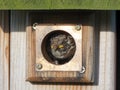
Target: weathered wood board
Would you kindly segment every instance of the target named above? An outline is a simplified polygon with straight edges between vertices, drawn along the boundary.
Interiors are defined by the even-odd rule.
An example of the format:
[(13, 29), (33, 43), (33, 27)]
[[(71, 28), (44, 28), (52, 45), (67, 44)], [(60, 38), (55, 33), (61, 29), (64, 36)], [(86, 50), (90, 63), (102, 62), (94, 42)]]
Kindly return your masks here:
[(10, 70), (9, 66), (10, 62), (9, 64), (9, 16), (8, 11), (0, 11), (0, 90), (9, 90), (9, 68)]

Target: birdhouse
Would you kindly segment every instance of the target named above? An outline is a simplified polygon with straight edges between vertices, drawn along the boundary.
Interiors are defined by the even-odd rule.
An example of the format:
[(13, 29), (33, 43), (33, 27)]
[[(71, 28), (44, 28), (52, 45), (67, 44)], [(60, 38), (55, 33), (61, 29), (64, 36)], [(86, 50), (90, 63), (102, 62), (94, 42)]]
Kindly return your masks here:
[[(116, 90), (116, 85), (118, 90), (120, 90), (119, 79), (119, 50), (119, 43), (120, 13), (119, 8), (120, 10), (119, 0), (73, 0), (2, 0), (0, 4), (0, 57), (0, 90), (62, 90)], [(117, 55), (116, 52), (116, 37), (117, 39)]]

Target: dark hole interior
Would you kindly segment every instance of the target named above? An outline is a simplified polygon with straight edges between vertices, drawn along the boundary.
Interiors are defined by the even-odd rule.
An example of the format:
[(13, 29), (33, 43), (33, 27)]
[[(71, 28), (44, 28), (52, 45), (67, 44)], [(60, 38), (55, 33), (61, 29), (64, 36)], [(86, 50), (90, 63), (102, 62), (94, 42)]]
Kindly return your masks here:
[(57, 30), (53, 31), (47, 34), (43, 40), (42, 45), (42, 53), (45, 59), (49, 62), (53, 64), (60, 65), (64, 64), (70, 61), (74, 55), (76, 50), (76, 45), (74, 40), (72, 36), (68, 33), (64, 31), (60, 30)]

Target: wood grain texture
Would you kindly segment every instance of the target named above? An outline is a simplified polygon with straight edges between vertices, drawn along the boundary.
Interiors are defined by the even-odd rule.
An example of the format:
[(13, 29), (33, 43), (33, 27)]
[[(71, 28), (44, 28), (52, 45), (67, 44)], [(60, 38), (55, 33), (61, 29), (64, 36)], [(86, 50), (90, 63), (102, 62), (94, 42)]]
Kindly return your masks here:
[[(55, 84), (50, 83), (46, 84), (36, 83), (36, 84), (25, 81), (26, 75), (25, 77), (26, 69), (26, 63), (28, 63), (24, 61), (26, 61), (26, 26), (27, 24), (25, 23), (27, 18), (26, 19), (26, 14), (28, 14), (24, 11), (12, 11), (11, 14), (11, 43), (10, 50), (11, 48), (10, 55), (10, 60), (11, 58), (10, 67), (11, 65), (10, 72), (11, 70), (10, 79), (10, 89), (13, 90), (115, 90), (115, 12), (113, 11), (100, 11), (98, 12), (99, 16), (96, 17), (98, 17), (97, 19), (101, 22), (97, 23), (95, 23), (99, 25), (100, 26), (95, 28), (97, 29), (101, 32), (97, 32), (95, 33), (99, 35), (96, 38), (99, 38), (99, 43), (100, 43), (97, 48), (99, 49), (99, 55), (94, 58), (99, 59), (98, 63), (96, 63), (96, 66), (98, 66), (98, 72), (94, 73), (99, 75), (95, 78), (98, 79), (98, 84), (94, 85), (79, 85), (73, 84), (75, 85), (63, 84), (59, 84), (53, 83)], [(95, 42), (98, 42), (97, 39), (95, 39)]]
[(36, 9), (41, 10), (39, 9), (44, 10), (42, 9), (46, 10), (61, 9), (92, 9), (96, 10), (97, 9), (102, 10), (100, 9), (105, 10), (103, 9), (107, 10), (105, 9), (113, 10), (120, 9), (119, 3), (120, 5), (120, 0), (115, 0), (117, 1), (111, 0), (91, 0), (93, 1), (89, 0), (3, 0), (5, 1), (1, 0), (0, 0), (1, 4), (0, 2), (0, 8), (3, 9), (28, 9), (26, 10), (31, 9)]
[(9, 90), (9, 16), (8, 11), (0, 11), (0, 90)]

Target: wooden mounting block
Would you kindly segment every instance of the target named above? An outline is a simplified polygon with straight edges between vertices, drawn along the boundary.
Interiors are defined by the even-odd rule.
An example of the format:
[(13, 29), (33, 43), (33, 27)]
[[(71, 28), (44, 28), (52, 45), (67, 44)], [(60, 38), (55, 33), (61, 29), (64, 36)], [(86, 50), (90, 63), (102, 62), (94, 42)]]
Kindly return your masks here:
[[(90, 12), (74, 12), (70, 14), (72, 12), (56, 12), (58, 13), (52, 12), (30, 12), (29, 15), (27, 23), (27, 47), (26, 74), (26, 80), (32, 82), (72, 82), (89, 83), (93, 83), (94, 81), (95, 67), (95, 61), (96, 51), (98, 52), (97, 48), (96, 50), (98, 40), (97, 38), (97, 34), (95, 33), (99, 32), (98, 29), (96, 31), (96, 27), (97, 23), (95, 19), (96, 13)], [(69, 53), (69, 49), (65, 52), (68, 52), (69, 57), (65, 58), (66, 53), (62, 55), (63, 51), (60, 50), (67, 50), (64, 48), (69, 46), (67, 42), (60, 44), (56, 44), (56, 47), (52, 46), (52, 40), (55, 38), (60, 39), (60, 34), (68, 33), (69, 35), (64, 34), (67, 36), (64, 37), (72, 37), (73, 40), (74, 38), (74, 45), (69, 47), (71, 47), (71, 48), (75, 46), (74, 50), (74, 54)], [(44, 39), (49, 35), (51, 36), (48, 36), (48, 39)], [(46, 40), (45, 43), (44, 42), (43, 44), (44, 40)], [(58, 33), (58, 37), (57, 35), (56, 33)], [(63, 35), (61, 38), (65, 36)], [(67, 58), (72, 57), (69, 59)], [(56, 32), (55, 34), (53, 33)]]

